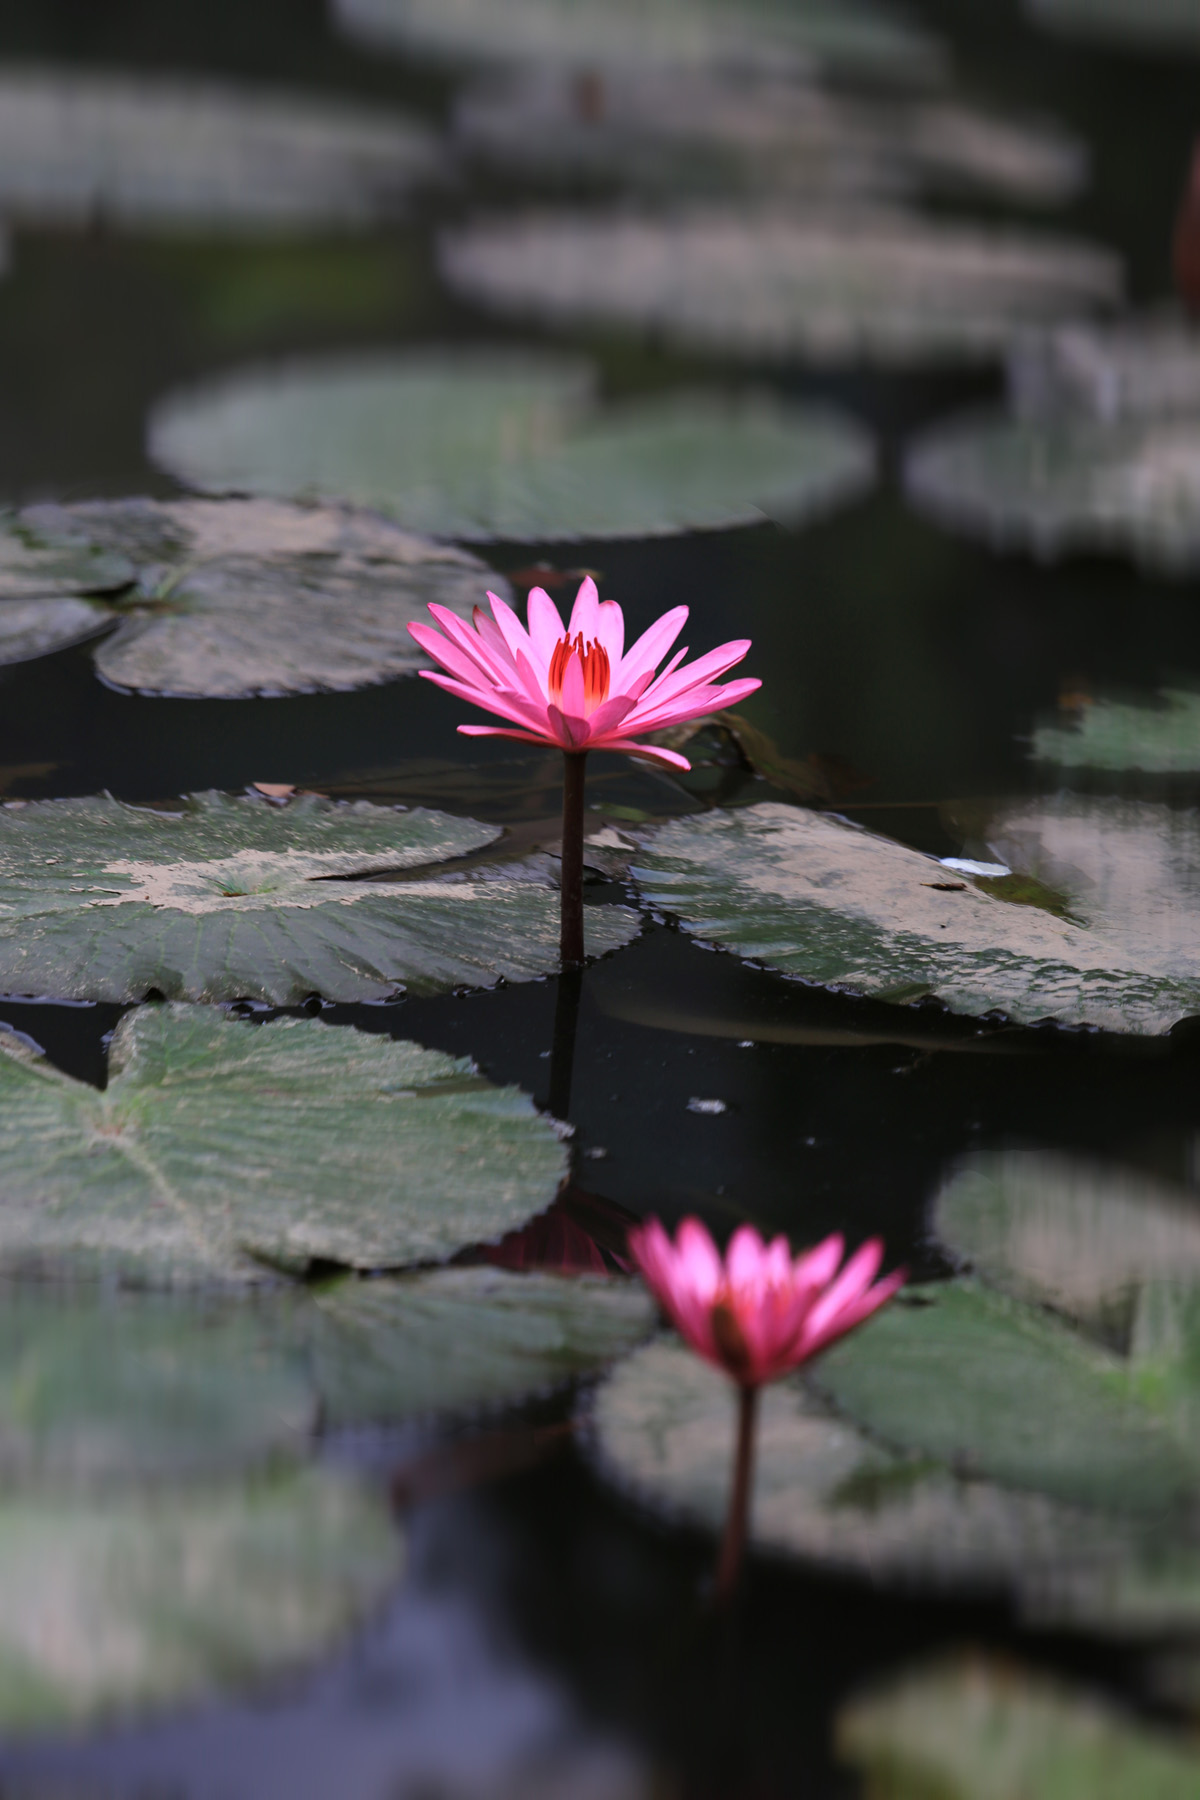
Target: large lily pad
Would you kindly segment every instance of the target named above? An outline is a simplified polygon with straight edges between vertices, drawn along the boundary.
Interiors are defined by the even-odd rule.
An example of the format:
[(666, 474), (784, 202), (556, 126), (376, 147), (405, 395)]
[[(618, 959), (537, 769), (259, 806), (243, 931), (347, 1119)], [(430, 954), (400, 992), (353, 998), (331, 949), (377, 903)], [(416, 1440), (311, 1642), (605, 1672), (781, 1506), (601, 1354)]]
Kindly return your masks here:
[[(943, 1592), (1008, 1593), (1031, 1624), (1083, 1626), (1121, 1636), (1192, 1627), (1200, 1616), (1200, 1549), (1165, 1532), (1160, 1521), (1069, 1505), (1036, 1493), (1005, 1488), (927, 1458), (890, 1452), (830, 1410), (795, 1377), (764, 1390), (751, 1521), (751, 1542), (768, 1551), (884, 1584)], [(674, 1339), (662, 1338), (627, 1358), (602, 1381), (588, 1412), (591, 1448), (602, 1471), (621, 1488), (662, 1514), (717, 1532), (724, 1521), (736, 1424), (733, 1385)]]
[[(467, 613), (488, 586), (507, 592), (505, 582), (464, 551), (414, 536), (379, 518), (340, 507), (299, 507), (267, 501), (135, 500), (30, 507), (14, 519), (0, 542), (0, 581), (0, 661), (15, 661), (62, 646), (118, 622), (94, 653), (99, 674), (112, 686), (150, 693), (230, 698), (321, 689), (351, 689), (410, 672), (424, 663), (407, 629), (432, 600)], [(63, 597), (123, 585), (130, 590), (108, 601)], [(29, 596), (43, 583), (48, 597)]]
[(353, 0), (334, 0), (334, 15), (344, 30), (367, 43), (459, 62), (554, 63), (590, 69), (658, 64), (672, 69), (691, 67), (821, 68), (905, 79), (924, 79), (938, 72), (943, 61), (940, 46), (906, 19), (869, 0), (754, 0), (747, 6), (723, 0), (565, 0)]
[(317, 1315), (311, 1326), (314, 1376), (322, 1396), (322, 1419), (333, 1427), (512, 1402), (590, 1371), (637, 1346), (652, 1331), (656, 1312), (641, 1284), (615, 1279), (512, 1273), (484, 1266), (369, 1280), (347, 1279), (316, 1292), (311, 1303)]
[(395, 216), (415, 187), (429, 182), (442, 168), (437, 141), (428, 128), (398, 112), (216, 82), (9, 66), (0, 70), (0, 211), (40, 222), (89, 223), (98, 218), (149, 229), (345, 228)]
[(673, 395), (600, 410), (589, 402), (591, 374), (585, 362), (532, 353), (445, 352), (294, 364), (277, 374), (247, 373), (161, 402), (150, 421), (149, 446), (154, 459), (181, 479), (207, 491), (240, 490), (295, 498), (336, 494), (386, 513), (408, 528), (461, 539), (556, 540), (647, 535), (759, 522), (765, 515), (790, 520), (833, 507), (870, 486), (874, 459), (862, 432), (825, 408), (782, 405), (764, 395), (728, 400), (713, 395)]
[(12, 1273), (121, 1277), (147, 1285), (185, 1286), (214, 1281), (244, 1284), (330, 1262), (362, 1269), (442, 1260), (469, 1243), (495, 1238), (548, 1206), (567, 1168), (559, 1132), (518, 1089), (491, 1086), (466, 1060), (319, 1021), (287, 1019), (256, 1027), (203, 1007), (157, 1006), (126, 1014), (111, 1041), (108, 1088), (101, 1092), (64, 1075), (15, 1037), (0, 1038), (0, 1186), (0, 1269)]
[(1066, 200), (1083, 182), (1087, 159), (1080, 143), (1044, 124), (1015, 121), (942, 99), (847, 98), (811, 84), (782, 77), (635, 66), (584, 77), (565, 69), (535, 65), (471, 86), (456, 102), (455, 136), (475, 156), (560, 183), (592, 176), (668, 193), (746, 191), (824, 198), (847, 197), (901, 198), (925, 188), (982, 190), (1036, 205)]
[(909, 1670), (852, 1700), (837, 1717), (836, 1740), (840, 1758), (866, 1775), (873, 1800), (1133, 1800), (1192, 1800), (1200, 1790), (1200, 1761), (1191, 1745), (1126, 1718), (1079, 1689), (999, 1663), (961, 1656), (945, 1663)]
[(279, 1673), (326, 1650), (376, 1603), (403, 1568), (403, 1543), (380, 1496), (330, 1472), (286, 1473), (245, 1486), (195, 1486), (149, 1494), (104, 1497), (6, 1496), (0, 1506), (0, 1728), (10, 1734), (61, 1729), (132, 1711), (182, 1703)]
[(1121, 1169), (1045, 1152), (1012, 1151), (975, 1157), (954, 1171), (936, 1196), (932, 1216), (933, 1230), (953, 1255), (966, 1261), (987, 1283), (1023, 1299), (1042, 1303), (1093, 1326), (1128, 1331), (1139, 1292), (1151, 1282), (1184, 1282), (1200, 1286), (1200, 1210), (1194, 1197), (1132, 1168)]
[[(558, 897), (554, 890), (517, 877), (384, 880), (369, 877), (442, 862), (496, 840), (498, 828), (440, 813), (333, 802), (305, 794), (280, 807), (253, 795), (233, 798), (213, 793), (186, 798), (171, 812), (126, 805), (107, 796), (10, 805), (0, 811), (0, 991), (126, 1002), (156, 992), (169, 999), (217, 1001), (247, 998), (292, 1005), (313, 993), (348, 1001), (534, 978), (557, 968)], [(627, 908), (587, 908), (588, 949), (611, 950), (635, 936), (638, 920)]]
[(1141, 1034), (1157, 1034), (1200, 1010), (1200, 929), (1195, 902), (1195, 871), (1200, 865), (1200, 819), (1164, 806), (1064, 797), (1016, 808), (993, 819), (987, 837), (997, 858), (1026, 881), (951, 875), (936, 860), (831, 816), (770, 803), (675, 821), (645, 834), (634, 875), (649, 903), (679, 916), (686, 930), (783, 973), (822, 985), (901, 1002), (935, 995), (954, 1011), (978, 1014), (998, 1009), (1022, 1023), (1048, 1019)]
[(440, 257), (443, 274), (455, 289), (496, 310), (573, 328), (584, 322), (616, 323), (709, 351), (834, 362), (865, 357), (887, 363), (991, 358), (1031, 327), (1105, 306), (1120, 297), (1120, 268), (1109, 254), (1088, 245), (1013, 231), (986, 230), (869, 208), (805, 214), (709, 207), (668, 216), (543, 212), (477, 221), (443, 235)]
[(1038, 23), (1066, 35), (1109, 40), (1116, 44), (1137, 45), (1165, 51), (1173, 49), (1200, 51), (1200, 7), (1195, 0), (1025, 0), (1027, 10)]

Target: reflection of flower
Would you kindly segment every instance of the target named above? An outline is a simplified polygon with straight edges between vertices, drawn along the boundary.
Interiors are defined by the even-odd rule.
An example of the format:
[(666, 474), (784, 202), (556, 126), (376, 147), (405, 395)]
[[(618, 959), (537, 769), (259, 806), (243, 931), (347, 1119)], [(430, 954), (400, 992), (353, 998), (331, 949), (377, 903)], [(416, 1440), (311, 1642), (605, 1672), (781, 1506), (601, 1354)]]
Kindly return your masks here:
[(767, 1246), (751, 1226), (742, 1226), (731, 1239), (724, 1262), (704, 1224), (693, 1218), (682, 1221), (674, 1244), (656, 1219), (630, 1232), (629, 1245), (646, 1282), (691, 1347), (742, 1386), (755, 1387), (773, 1381), (810, 1358), (878, 1310), (904, 1282), (903, 1270), (875, 1282), (884, 1251), (879, 1238), (865, 1242), (837, 1273), (844, 1251), (844, 1239), (836, 1234), (794, 1260), (782, 1235)]
[(625, 652), (622, 608), (614, 601), (600, 602), (594, 581), (587, 577), (580, 586), (567, 629), (554, 603), (542, 587), (532, 588), (528, 598), (528, 631), (505, 601), (489, 593), (492, 618), (476, 607), (471, 627), (442, 605), (428, 607), (442, 631), (426, 624), (409, 624), (413, 637), (446, 673), (421, 672), (430, 680), (480, 708), (512, 721), (519, 729), (474, 725), (459, 726), (464, 735), (492, 735), (552, 744), (570, 753), (599, 749), (630, 753), (686, 769), (690, 763), (676, 752), (634, 741), (639, 734), (656, 731), (736, 704), (762, 685), (758, 679), (742, 678), (721, 686), (715, 680), (747, 655), (749, 639), (725, 643), (684, 668), (685, 649), (677, 653), (659, 676), (654, 672), (689, 617), (687, 606), (675, 607), (662, 616)]

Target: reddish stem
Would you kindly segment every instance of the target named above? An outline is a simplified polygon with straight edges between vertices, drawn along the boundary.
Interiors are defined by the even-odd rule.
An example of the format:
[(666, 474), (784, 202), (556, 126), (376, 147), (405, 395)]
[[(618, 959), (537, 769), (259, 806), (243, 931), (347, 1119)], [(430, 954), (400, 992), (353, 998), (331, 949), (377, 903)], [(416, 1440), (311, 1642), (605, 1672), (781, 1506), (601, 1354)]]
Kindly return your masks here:
[(560, 952), (562, 968), (569, 969), (582, 965), (584, 958), (583, 878), (584, 807), (586, 751), (564, 751), (561, 885), (561, 921)]
[(746, 1538), (752, 1485), (759, 1387), (739, 1386), (738, 1428), (731, 1498), (717, 1572), (714, 1599), (718, 1607), (727, 1605), (735, 1592), (740, 1572)]

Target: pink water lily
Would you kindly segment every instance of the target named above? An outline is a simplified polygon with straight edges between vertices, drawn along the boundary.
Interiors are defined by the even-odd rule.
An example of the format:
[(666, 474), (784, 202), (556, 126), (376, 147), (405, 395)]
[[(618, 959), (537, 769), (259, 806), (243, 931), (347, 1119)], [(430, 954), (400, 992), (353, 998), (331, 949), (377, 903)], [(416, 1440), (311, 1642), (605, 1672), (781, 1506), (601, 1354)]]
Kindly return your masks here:
[(723, 1260), (705, 1226), (696, 1218), (682, 1220), (674, 1244), (656, 1218), (630, 1232), (629, 1246), (645, 1280), (690, 1346), (741, 1385), (756, 1387), (775, 1380), (806, 1361), (877, 1311), (904, 1282), (903, 1270), (876, 1281), (884, 1246), (879, 1238), (866, 1241), (841, 1268), (845, 1245), (839, 1233), (794, 1259), (782, 1235), (767, 1245), (750, 1225), (735, 1231)]
[(489, 591), (491, 618), (478, 606), (470, 626), (443, 605), (428, 605), (437, 626), (412, 622), (407, 629), (444, 672), (422, 671), (424, 677), (472, 704), (512, 722), (508, 727), (460, 724), (464, 736), (496, 736), (553, 745), (570, 754), (600, 749), (627, 753), (684, 769), (691, 765), (680, 753), (636, 741), (638, 737), (735, 705), (762, 685), (756, 678), (740, 678), (721, 686), (717, 679), (746, 656), (751, 640), (731, 640), (684, 667), (687, 647), (676, 652), (660, 674), (655, 672), (689, 618), (686, 605), (668, 610), (626, 651), (623, 613), (616, 601), (602, 601), (590, 576), (580, 585), (568, 626), (544, 588), (533, 587), (527, 600), (528, 630), (508, 604)]

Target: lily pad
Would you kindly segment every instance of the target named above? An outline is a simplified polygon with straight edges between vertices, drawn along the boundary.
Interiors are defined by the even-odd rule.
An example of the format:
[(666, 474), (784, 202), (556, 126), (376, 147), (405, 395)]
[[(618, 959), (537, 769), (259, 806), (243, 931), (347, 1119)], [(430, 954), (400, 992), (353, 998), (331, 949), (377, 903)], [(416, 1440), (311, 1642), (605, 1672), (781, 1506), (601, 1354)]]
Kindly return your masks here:
[(1036, 22), (1065, 35), (1110, 40), (1115, 44), (1137, 45), (1152, 50), (1200, 50), (1200, 4), (1195, 0), (1108, 0), (1025, 0), (1026, 8)]
[(511, 1273), (491, 1267), (467, 1267), (393, 1278), (346, 1279), (313, 1294), (316, 1319), (311, 1326), (314, 1376), (321, 1393), (323, 1421), (335, 1427), (509, 1403), (591, 1371), (636, 1347), (654, 1329), (655, 1309), (640, 1284), (614, 1279)]
[(905, 1003), (935, 995), (954, 1011), (979, 1015), (997, 1009), (1025, 1024), (1047, 1019), (1137, 1034), (1161, 1034), (1181, 1019), (1200, 1012), (1200, 926), (1195, 904), (1195, 872), (1200, 866), (1200, 818), (1165, 806), (1065, 797), (1018, 807), (993, 819), (987, 834), (996, 859), (1066, 900), (1070, 916), (1058, 916), (1043, 905), (1013, 903), (969, 876), (951, 888), (938, 861), (837, 818), (772, 803), (678, 820), (638, 835), (644, 847), (632, 872), (649, 904), (678, 916), (687, 931), (787, 975), (832, 988)]
[(137, 500), (33, 506), (16, 517), (0, 542), (0, 556), (10, 555), (13, 585), (55, 577), (80, 593), (104, 586), (138, 585), (110, 602), (62, 598), (3, 600), (4, 565), (0, 561), (0, 663), (44, 653), (118, 623), (94, 654), (99, 675), (114, 687), (150, 693), (229, 698), (319, 690), (347, 690), (412, 672), (425, 661), (407, 630), (433, 600), (467, 614), (489, 585), (506, 594), (508, 585), (469, 553), (408, 534), (382, 519), (338, 507), (298, 507), (269, 501)]
[[(751, 1521), (751, 1541), (760, 1549), (885, 1585), (945, 1593), (1008, 1594), (1026, 1621), (1043, 1626), (1073, 1625), (1124, 1637), (1191, 1627), (1200, 1619), (1200, 1549), (1163, 1531), (1161, 1521), (1079, 1507), (957, 1473), (929, 1458), (893, 1454), (835, 1415), (796, 1377), (764, 1390)], [(737, 1421), (733, 1385), (672, 1338), (662, 1338), (624, 1360), (602, 1381), (587, 1411), (591, 1449), (601, 1471), (627, 1493), (667, 1517), (718, 1532), (724, 1520)]]
[(836, 1742), (840, 1759), (864, 1773), (874, 1800), (1132, 1800), (1193, 1800), (1200, 1788), (1200, 1762), (1192, 1745), (1127, 1718), (1077, 1688), (1002, 1663), (962, 1657), (900, 1673), (847, 1704), (837, 1719)]
[(0, 1271), (115, 1277), (154, 1287), (253, 1282), (331, 1262), (364, 1269), (443, 1260), (467, 1244), (500, 1236), (549, 1205), (567, 1168), (560, 1133), (518, 1089), (493, 1087), (469, 1063), (404, 1042), (301, 1018), (254, 1026), (202, 1007), (154, 1006), (125, 1015), (111, 1040), (108, 1087), (101, 1092), (60, 1073), (17, 1038), (0, 1036), (0, 1185)]
[(812, 212), (705, 207), (663, 217), (630, 213), (541, 212), (477, 221), (443, 234), (440, 253), (441, 272), (457, 291), (496, 310), (574, 329), (583, 323), (617, 324), (710, 352), (834, 363), (864, 358), (888, 364), (990, 359), (1032, 326), (1108, 306), (1120, 298), (1121, 272), (1113, 256), (1091, 245), (1013, 230), (987, 230), (868, 207)]
[[(227, 1001), (245, 998), (292, 1005), (312, 994), (348, 1001), (536, 978), (557, 969), (558, 897), (553, 890), (517, 876), (430, 878), (428, 868), (497, 840), (499, 828), (420, 809), (410, 811), (301, 795), (280, 806), (256, 794), (233, 798), (212, 793), (187, 797), (171, 812), (127, 805), (108, 796), (14, 804), (0, 810), (0, 992), (128, 1002), (155, 992), (168, 999)], [(636, 935), (638, 920), (628, 908), (587, 908), (588, 949), (594, 954), (618, 947)], [(379, 878), (407, 868), (424, 871), (411, 880)]]
[(407, 528), (467, 540), (508, 538), (527, 541), (644, 536), (762, 522), (764, 515), (792, 521), (842, 504), (872, 484), (874, 459), (867, 439), (856, 426), (825, 408), (781, 404), (766, 396), (671, 395), (600, 409), (590, 402), (590, 365), (546, 354), (463, 351), (293, 364), (276, 374), (247, 373), (161, 401), (150, 420), (149, 445), (153, 458), (183, 481), (207, 491), (236, 490), (294, 498), (336, 494), (386, 513)]
[(1109, 324), (1074, 322), (1026, 339), (1015, 347), (1008, 365), (1008, 384), (1014, 409), (1022, 418), (1051, 419), (1068, 414), (1104, 422), (1200, 413), (1200, 330), (1168, 311)]
[(9, 216), (50, 223), (89, 224), (97, 218), (148, 229), (342, 229), (396, 216), (413, 190), (441, 174), (442, 160), (437, 140), (427, 127), (399, 112), (221, 82), (10, 66), (0, 70), (0, 208)]
[(1087, 1324), (1128, 1328), (1135, 1297), (1148, 1282), (1173, 1281), (1200, 1284), (1200, 1210), (1194, 1197), (1139, 1172), (1043, 1152), (1015, 1151), (975, 1157), (955, 1170), (935, 1198), (932, 1229), (955, 1257), (962, 1258), (988, 1284), (1027, 1300), (1041, 1302)]
[(1040, 725), (1033, 734), (1033, 758), (1056, 767), (1169, 775), (1200, 773), (1200, 695), (1185, 690), (1164, 689), (1155, 705), (1122, 702), (1101, 697), (1079, 707), (1070, 723)]
[(1081, 144), (1054, 127), (1012, 120), (941, 99), (849, 98), (784, 76), (634, 66), (584, 75), (538, 64), (478, 83), (458, 98), (454, 113), (455, 136), (471, 154), (522, 173), (562, 183), (591, 177), (667, 193), (745, 191), (819, 198), (851, 197), (902, 198), (926, 188), (981, 191), (1036, 205), (1066, 200), (1083, 184), (1087, 156)]
[(605, 0), (604, 4), (578, 4), (576, 0), (396, 0), (334, 0), (334, 17), (345, 32), (369, 44), (459, 63), (564, 63), (589, 69), (659, 64), (671, 69), (694, 67), (784, 67), (922, 80), (939, 73), (944, 59), (940, 45), (903, 16), (869, 0), (755, 0), (749, 6), (719, 0)]
[(315, 1397), (294, 1343), (294, 1325), (283, 1307), (102, 1289), (25, 1284), (6, 1286), (0, 1293), (0, 1467), (6, 1487), (37, 1485), (58, 1493), (75, 1486), (135, 1486), (165, 1478), (187, 1479), (258, 1462), (306, 1446), (316, 1423)]
[(268, 1678), (324, 1653), (376, 1604), (403, 1569), (403, 1545), (382, 1498), (343, 1476), (310, 1469), (252, 1483), (104, 1497), (6, 1496), (0, 1504), (0, 1728), (9, 1733), (43, 1732), (190, 1701)]

